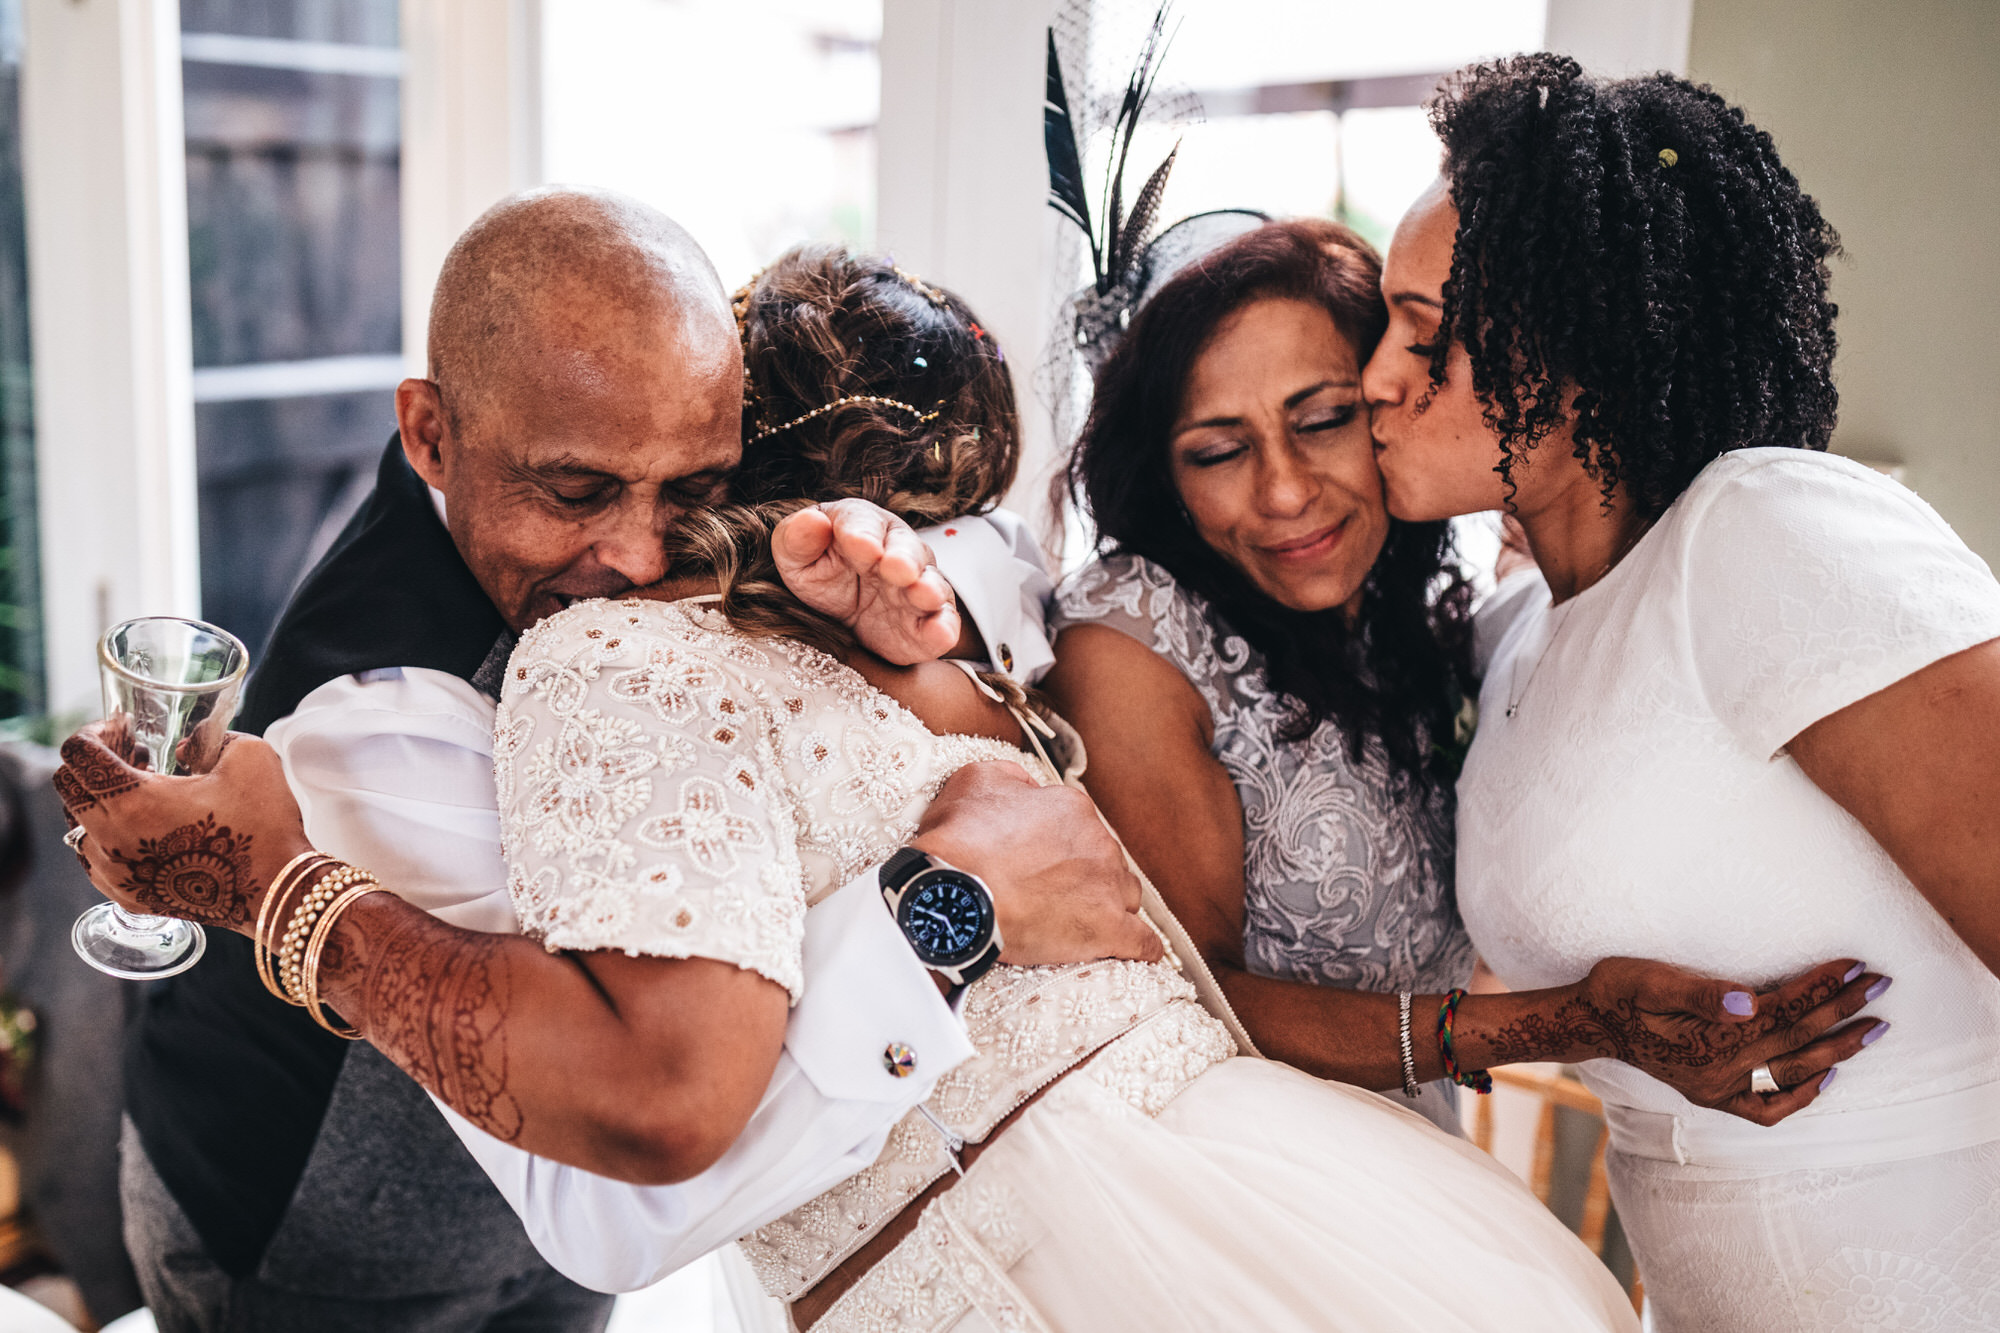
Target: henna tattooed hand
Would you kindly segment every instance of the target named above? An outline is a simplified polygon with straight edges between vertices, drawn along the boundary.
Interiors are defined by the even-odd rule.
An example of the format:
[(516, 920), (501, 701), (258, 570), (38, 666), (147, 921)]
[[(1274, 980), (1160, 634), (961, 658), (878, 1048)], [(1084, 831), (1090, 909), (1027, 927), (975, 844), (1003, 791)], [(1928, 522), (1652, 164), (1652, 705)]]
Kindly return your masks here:
[[(1697, 1105), (1723, 1110), (1763, 1125), (1774, 1124), (1814, 1101), (1830, 1067), (1858, 1053), (1875, 1023), (1869, 1020), (1838, 1027), (1868, 1003), (1870, 989), (1883, 978), (1850, 959), (1824, 963), (1763, 994), (1647, 959), (1612, 958), (1600, 961), (1586, 978), (1546, 1010), (1518, 1017), (1489, 1036), (1494, 1063), (1536, 1059), (1606, 1057), (1621, 1060), (1667, 1083)], [(1750, 1069), (1767, 1061), (1783, 1091), (1765, 1096), (1749, 1091)]]
[(177, 917), (247, 933), (253, 928), (262, 892), (284, 863), (309, 846), (276, 753), (261, 741), (240, 736), (225, 747), (209, 774), (170, 778), (140, 770), (127, 761), (130, 750), (112, 724), (96, 723), (71, 736), (62, 747), (63, 766), (52, 779), (70, 820), (88, 831), (77, 850), (98, 889), (129, 910)]

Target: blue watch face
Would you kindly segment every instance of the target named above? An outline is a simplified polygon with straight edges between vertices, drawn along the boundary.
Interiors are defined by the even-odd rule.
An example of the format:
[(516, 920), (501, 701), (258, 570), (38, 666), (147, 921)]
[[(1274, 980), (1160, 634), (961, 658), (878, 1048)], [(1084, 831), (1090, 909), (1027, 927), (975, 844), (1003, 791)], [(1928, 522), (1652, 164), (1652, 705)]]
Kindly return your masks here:
[(947, 871), (930, 871), (903, 896), (898, 914), (900, 926), (922, 959), (928, 964), (950, 966), (969, 961), (990, 941), (993, 923), (990, 898), (980, 885), (968, 883)]

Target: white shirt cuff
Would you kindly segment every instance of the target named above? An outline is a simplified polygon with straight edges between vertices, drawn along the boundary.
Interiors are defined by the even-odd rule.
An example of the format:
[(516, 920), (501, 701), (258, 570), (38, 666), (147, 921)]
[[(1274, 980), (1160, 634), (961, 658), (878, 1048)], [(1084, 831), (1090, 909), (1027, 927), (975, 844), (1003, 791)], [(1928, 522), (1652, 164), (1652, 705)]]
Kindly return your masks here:
[[(902, 1104), (906, 1111), (922, 1100), (942, 1075), (975, 1054), (966, 1032), (886, 908), (874, 867), (821, 901), (807, 913), (803, 950), (805, 992), (788, 1020), (785, 1045), (795, 1061), (823, 1096), (836, 1099)], [(891, 1047), (905, 1048), (914, 1064), (904, 1069), (888, 1056)]]
[(941, 572), (951, 584), (962, 612), (969, 617), (985, 642), (995, 668), (1026, 685), (1039, 680), (1053, 664), (1054, 656), (1046, 628), (1047, 606), (1055, 591), (1038, 546), (1022, 519), (1001, 509), (987, 515), (968, 517), (919, 531), (918, 535), (930, 546)]

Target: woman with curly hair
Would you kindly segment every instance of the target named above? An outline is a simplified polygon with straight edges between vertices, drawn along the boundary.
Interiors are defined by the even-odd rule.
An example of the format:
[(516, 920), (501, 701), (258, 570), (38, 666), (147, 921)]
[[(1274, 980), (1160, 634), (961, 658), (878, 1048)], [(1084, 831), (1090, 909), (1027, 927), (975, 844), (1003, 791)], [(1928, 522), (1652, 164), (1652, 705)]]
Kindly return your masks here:
[[(1767, 983), (1830, 955), (1865, 959), (1891, 997), (1831, 1039), (1845, 1050), (1896, 1029), (1889, 1042), (1837, 1069), (1811, 1050), (1758, 1065), (1741, 1092), (1804, 1110), (1769, 1129), (1715, 1113), (1643, 1070), (1605, 1059), (1583, 1066), (1610, 1122), (1610, 1185), (1662, 1331), (2000, 1327), (2000, 818), (2000, 584), (1922, 500), (1866, 468), (1824, 452), (1836, 417), (1828, 263), (1837, 238), (1763, 134), (1714, 92), (1665, 75), (1605, 84), (1544, 54), (1469, 69), (1447, 86), (1430, 112), (1444, 145), (1443, 177), (1400, 224), (1383, 275), (1391, 324), (1363, 377), (1391, 514), (1418, 523), (1501, 506), (1520, 518), (1547, 589), (1527, 589), (1482, 687), (1479, 730), (1459, 785), (1459, 901), (1474, 944), (1512, 986), (1572, 982), (1605, 956), (1637, 954)], [(1526, 1047), (1577, 1021), (1564, 1014), (1509, 1036)]]
[(1446, 1128), (1457, 1128), (1443, 1029), (1460, 1066), (1619, 1056), (1708, 1105), (1765, 1119), (1788, 1112), (1744, 1090), (1750, 1068), (1778, 1054), (1839, 1055), (1808, 1044), (1860, 1004), (1867, 982), (1842, 979), (1853, 960), (1817, 966), (1762, 1006), (1725, 980), (1635, 958), (1606, 959), (1560, 988), (1466, 997), (1473, 955), (1453, 894), (1455, 731), (1468, 680), (1469, 590), (1458, 577), (1445, 522), (1403, 522), (1386, 512), (1359, 377), (1386, 324), (1376, 253), (1352, 231), (1328, 221), (1303, 219), (1266, 224), (1190, 264), (1149, 298), (1098, 375), (1092, 411), (1069, 470), (1105, 550), (1059, 593), (1057, 662), (1045, 686), (1089, 748), (1085, 783), (1200, 949), (1259, 1051), (1323, 1077), (1401, 1093)]

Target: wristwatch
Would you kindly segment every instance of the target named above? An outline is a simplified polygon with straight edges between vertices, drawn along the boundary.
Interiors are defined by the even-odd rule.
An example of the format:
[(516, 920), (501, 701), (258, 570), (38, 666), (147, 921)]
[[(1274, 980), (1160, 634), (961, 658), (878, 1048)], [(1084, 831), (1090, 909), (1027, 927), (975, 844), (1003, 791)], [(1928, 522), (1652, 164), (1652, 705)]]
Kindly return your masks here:
[(891, 913), (922, 964), (943, 976), (955, 988), (962, 988), (977, 980), (997, 962), (1003, 946), (991, 892), (978, 877), (915, 848), (903, 847), (880, 868), (878, 879)]

